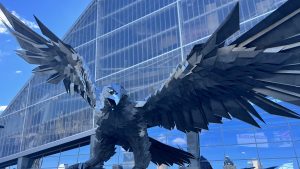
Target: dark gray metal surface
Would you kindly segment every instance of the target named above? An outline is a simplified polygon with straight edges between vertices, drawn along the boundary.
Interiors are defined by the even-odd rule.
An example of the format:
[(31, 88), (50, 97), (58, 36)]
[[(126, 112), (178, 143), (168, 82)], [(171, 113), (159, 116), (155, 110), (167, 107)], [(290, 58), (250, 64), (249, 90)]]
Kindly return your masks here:
[[(222, 123), (222, 118), (235, 118), (255, 126), (260, 127), (255, 119), (264, 121), (251, 104), (254, 104), (271, 114), (294, 118), (299, 118), (298, 114), (273, 102), (265, 96), (270, 96), (293, 104), (300, 105), (299, 100), (299, 86), (300, 82), (299, 73), (300, 54), (295, 50), (300, 46), (299, 41), (294, 41), (290, 44), (265, 48), (256, 48), (256, 45), (249, 48), (233, 44), (229, 46), (222, 47), (228, 35), (224, 35), (222, 26), (230, 25), (233, 28), (226, 30), (232, 33), (237, 30), (239, 22), (235, 22), (228, 17), (224, 22), (205, 44), (200, 44), (195, 46), (185, 62), (179, 65), (175, 72), (157, 92), (149, 98), (143, 108), (146, 120), (149, 126), (161, 126), (168, 129), (176, 128), (184, 132), (189, 131), (193, 131), (198, 132), (202, 129), (208, 129), (209, 123)], [(293, 28), (287, 28), (289, 35), (287, 38), (291, 39), (300, 33), (300, 21), (299, 14), (300, 5), (299, 1), (291, 0), (277, 10), (280, 11), (287, 6), (293, 5), (294, 7), (284, 11), (289, 16), (292, 12), (295, 16), (293, 17), (285, 17), (286, 21), (276, 26), (270, 25), (266, 29), (265, 35), (272, 32), (278, 28), (284, 27), (284, 24), (290, 24), (289, 20), (293, 20)], [(239, 12), (236, 6), (229, 16), (236, 18)], [(285, 31), (281, 30), (275, 35), (279, 37), (287, 35)], [(270, 17), (274, 20), (273, 16), (283, 17), (275, 11)], [(275, 44), (281, 44), (277, 38), (273, 38)], [(254, 27), (252, 30), (261, 28), (258, 23), (258, 28)], [(268, 16), (264, 21), (270, 20)], [(273, 39), (269, 37), (269, 42)], [(262, 35), (261, 38), (267, 38)]]
[(88, 70), (83, 62), (82, 58), (71, 46), (66, 44), (55, 35), (40, 21), (35, 17), (36, 20), (42, 32), (50, 40), (47, 40), (43, 37), (33, 31), (29, 28), (21, 21), (16, 17), (6, 10), (2, 4), (0, 4), (0, 8), (3, 12), (12, 27), (3, 22), (11, 33), (15, 36), (20, 45), (22, 49), (16, 51), (19, 56), (23, 58), (27, 63), (40, 65), (32, 71), (35, 73), (39, 73), (44, 74), (50, 76), (47, 80), (48, 83), (56, 84), (63, 80), (67, 92), (72, 93), (79, 93), (94, 109), (96, 102), (94, 91), (94, 86), (89, 76)]

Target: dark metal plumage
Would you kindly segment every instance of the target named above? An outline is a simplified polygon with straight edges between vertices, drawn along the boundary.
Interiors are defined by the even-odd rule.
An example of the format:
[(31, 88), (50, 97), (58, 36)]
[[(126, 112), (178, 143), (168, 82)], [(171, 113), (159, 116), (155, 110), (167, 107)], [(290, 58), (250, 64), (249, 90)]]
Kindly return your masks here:
[[(294, 0), (290, 0), (276, 11), (228, 46), (223, 47), (225, 40), (232, 34), (238, 30), (239, 26), (238, 18), (239, 14), (238, 6), (235, 6), (231, 13), (224, 22), (210, 38), (205, 44), (196, 45), (188, 56), (186, 61), (178, 66), (175, 72), (157, 92), (148, 99), (143, 109), (145, 117), (148, 121), (149, 127), (156, 126), (161, 126), (169, 129), (175, 127), (183, 132), (190, 131), (198, 132), (202, 129), (208, 129), (209, 123), (221, 123), (221, 118), (235, 118), (255, 126), (259, 127), (254, 117), (264, 122), (260, 115), (258, 114), (251, 104), (254, 104), (271, 114), (294, 118), (300, 118), (298, 114), (270, 100), (265, 96), (269, 96), (294, 104), (299, 105), (300, 92), (299, 88), (300, 82), (299, 77), (300, 53), (299, 49), (300, 45), (298, 35), (300, 32), (300, 1)], [(169, 119), (162, 119), (167, 116)]]
[(3, 22), (6, 26), (9, 31), (15, 36), (20, 45), (22, 49), (16, 51), (19, 56), (23, 58), (27, 63), (40, 65), (32, 71), (35, 73), (42, 73), (46, 74), (50, 76), (46, 82), (56, 84), (63, 81), (67, 92), (78, 92), (94, 109), (96, 102), (94, 91), (94, 86), (90, 78), (82, 58), (71, 46), (66, 44), (55, 35), (39, 20), (35, 17), (36, 20), (42, 32), (45, 36), (49, 38), (48, 40), (36, 33), (29, 28), (22, 22), (16, 17), (9, 12), (0, 4), (0, 8), (6, 17), (12, 27)]

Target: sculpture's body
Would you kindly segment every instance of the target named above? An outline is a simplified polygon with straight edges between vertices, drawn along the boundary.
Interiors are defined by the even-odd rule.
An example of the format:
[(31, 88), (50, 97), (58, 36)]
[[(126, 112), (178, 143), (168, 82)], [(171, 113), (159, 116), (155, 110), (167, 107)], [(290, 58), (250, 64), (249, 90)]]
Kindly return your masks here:
[[(82, 164), (77, 164), (70, 167), (68, 169), (89, 168), (96, 166), (103, 166), (104, 162), (110, 159), (115, 153), (115, 146), (117, 145), (121, 146), (126, 150), (134, 152), (135, 167), (133, 168), (140, 169), (147, 168), (151, 160), (155, 163), (160, 164), (164, 163), (169, 164), (176, 163), (181, 165), (185, 162), (189, 162), (189, 158), (192, 158), (192, 155), (181, 150), (168, 146), (148, 137), (147, 129), (148, 127), (142, 112), (139, 109), (136, 104), (130, 100), (125, 91), (120, 85), (114, 84), (111, 86), (105, 87), (101, 95), (103, 96), (104, 106), (101, 110), (101, 115), (97, 121), (96, 137), (98, 141), (95, 144), (95, 156), (90, 160)], [(170, 157), (175, 156), (172, 160), (162, 157), (165, 156)]]
[[(96, 131), (96, 136), (98, 140), (96, 144), (97, 150), (96, 156), (90, 162), (97, 164), (102, 164), (109, 159), (115, 152), (115, 145), (121, 145), (125, 150), (131, 149), (135, 155), (134, 158), (136, 162), (134, 167), (141, 169), (146, 168), (151, 160), (151, 157), (149, 149), (150, 147), (150, 143), (147, 132), (147, 125), (140, 114), (138, 114), (134, 104), (129, 100), (127, 96), (123, 96), (118, 105), (114, 106), (110, 105), (109, 101), (106, 100), (104, 108), (102, 110), (102, 115), (99, 119), (97, 123), (98, 127)], [(93, 166), (87, 162), (86, 164)]]
[[(124, 88), (119, 85), (104, 86), (101, 97), (104, 104), (97, 125), (96, 136), (98, 140), (95, 147), (95, 156), (90, 160), (82, 164), (77, 164), (69, 167), (73, 169), (93, 168), (98, 165), (103, 165), (114, 153), (115, 145), (121, 145), (125, 150), (134, 152), (135, 164), (136, 169), (145, 169), (151, 161), (157, 164), (171, 165), (175, 164), (182, 165), (189, 162), (190, 154), (178, 149), (168, 146), (148, 137), (147, 129), (156, 125), (170, 130), (176, 128), (183, 132), (193, 131), (197, 132), (207, 128), (210, 123), (222, 123), (222, 118), (236, 118), (249, 124), (260, 127), (256, 121), (258, 119), (264, 122), (258, 112), (253, 108), (253, 103), (271, 114), (294, 118), (300, 118), (298, 114), (270, 100), (267, 95), (300, 106), (300, 0), (290, 0), (285, 4), (280, 8), (228, 46), (224, 45), (226, 39), (239, 30), (239, 9), (237, 4), (230, 14), (206, 43), (195, 45), (191, 52), (183, 63), (179, 64), (177, 68), (166, 81), (161, 88), (148, 98), (145, 102), (137, 104), (131, 101)], [(43, 34), (51, 40), (47, 40), (31, 30), (15, 17), (6, 11), (4, 7), (0, 6), (13, 28), (7, 27), (15, 35), (23, 49), (16, 52), (29, 63), (39, 65), (33, 72), (51, 74), (47, 82), (56, 84), (63, 81), (67, 92), (78, 93), (95, 109), (96, 99), (93, 84), (88, 75), (82, 59), (71, 46), (67, 45), (57, 37), (37, 19), (40, 28)]]

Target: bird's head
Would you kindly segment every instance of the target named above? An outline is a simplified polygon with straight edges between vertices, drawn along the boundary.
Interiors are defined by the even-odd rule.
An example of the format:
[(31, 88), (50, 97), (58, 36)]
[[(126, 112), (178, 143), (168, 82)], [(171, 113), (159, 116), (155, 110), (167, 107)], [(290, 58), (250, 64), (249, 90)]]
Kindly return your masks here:
[(126, 91), (121, 85), (117, 84), (112, 84), (108, 86), (105, 86), (102, 91), (102, 95), (104, 103), (105, 106), (109, 106), (109, 107), (113, 108), (117, 107), (122, 99), (127, 96), (127, 92)]

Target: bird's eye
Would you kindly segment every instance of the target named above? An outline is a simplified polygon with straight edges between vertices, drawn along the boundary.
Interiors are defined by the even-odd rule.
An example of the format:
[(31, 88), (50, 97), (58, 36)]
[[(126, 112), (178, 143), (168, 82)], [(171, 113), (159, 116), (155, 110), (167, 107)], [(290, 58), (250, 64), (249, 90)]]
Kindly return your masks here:
[(109, 90), (109, 93), (113, 95), (114, 93), (115, 95), (115, 91), (113, 90)]

